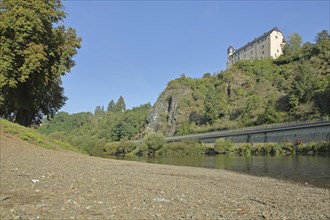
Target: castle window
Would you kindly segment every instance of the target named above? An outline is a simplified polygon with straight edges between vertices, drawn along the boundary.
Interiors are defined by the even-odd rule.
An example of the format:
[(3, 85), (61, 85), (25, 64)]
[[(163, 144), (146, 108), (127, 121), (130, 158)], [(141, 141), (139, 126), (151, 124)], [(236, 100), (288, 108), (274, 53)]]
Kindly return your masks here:
[(261, 48), (264, 49), (264, 45), (262, 45)]
[(253, 51), (251, 51), (251, 54), (253, 54)]
[(275, 36), (275, 39), (278, 39), (278, 36)]
[(277, 52), (279, 52), (279, 49), (277, 49)]
[(262, 51), (262, 54), (264, 54), (264, 51)]

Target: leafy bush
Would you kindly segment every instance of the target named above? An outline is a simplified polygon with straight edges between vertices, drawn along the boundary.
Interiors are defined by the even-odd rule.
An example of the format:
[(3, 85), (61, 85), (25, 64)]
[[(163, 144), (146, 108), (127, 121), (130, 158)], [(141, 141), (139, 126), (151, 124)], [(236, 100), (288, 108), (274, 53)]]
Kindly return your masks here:
[(119, 148), (119, 144), (121, 143), (118, 142), (113, 142), (105, 144), (104, 148), (106, 153), (112, 155), (116, 155), (117, 153), (117, 149)]
[(119, 146), (117, 150), (119, 154), (127, 154), (135, 150), (137, 146), (137, 144), (131, 141), (126, 140), (122, 140), (121, 142), (120, 140)]
[(280, 144), (282, 149), (282, 153), (285, 153), (285, 151), (287, 152), (291, 152), (290, 153), (294, 151), (294, 147), (292, 143), (288, 141), (284, 141), (284, 142)]
[(237, 146), (235, 147), (235, 151), (236, 153), (241, 155), (243, 154), (247, 156), (250, 156), (251, 152), (251, 144), (247, 143), (239, 146)]
[(166, 142), (164, 136), (160, 133), (155, 133), (153, 132), (148, 134), (144, 137), (143, 141), (150, 151), (154, 152), (160, 149), (166, 145)]
[(127, 154), (135, 150), (137, 146), (137, 144), (133, 142), (126, 140), (118, 142), (113, 142), (105, 144), (104, 148), (104, 152), (107, 154), (114, 155), (122, 155)]
[(169, 143), (159, 151), (159, 154), (162, 155), (168, 155), (166, 156), (173, 155), (171, 156), (180, 155), (189, 155), (187, 154), (193, 155), (197, 155), (204, 154), (208, 151), (208, 147), (207, 147), (201, 143), (196, 139), (187, 139), (180, 142), (173, 142)]
[(221, 139), (217, 139), (215, 143), (214, 148), (215, 152), (219, 153), (220, 154), (224, 154), (232, 152), (235, 150), (234, 147), (234, 146), (231, 140), (230, 139), (226, 139), (220, 138)]

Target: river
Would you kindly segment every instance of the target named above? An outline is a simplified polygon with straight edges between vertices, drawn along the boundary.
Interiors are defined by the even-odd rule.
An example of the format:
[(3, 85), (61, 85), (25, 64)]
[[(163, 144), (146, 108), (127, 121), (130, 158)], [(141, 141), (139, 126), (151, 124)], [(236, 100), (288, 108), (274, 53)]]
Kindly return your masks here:
[(325, 154), (311, 155), (270, 156), (250, 156), (228, 155), (216, 155), (212, 156), (200, 155), (189, 155), (173, 157), (163, 157), (165, 156), (151, 157), (125, 156), (111, 156), (107, 158), (136, 161), (144, 162), (184, 166), (201, 167), (216, 169), (221, 169), (261, 176), (265, 176), (274, 178), (287, 180), (320, 187), (330, 188), (330, 153)]

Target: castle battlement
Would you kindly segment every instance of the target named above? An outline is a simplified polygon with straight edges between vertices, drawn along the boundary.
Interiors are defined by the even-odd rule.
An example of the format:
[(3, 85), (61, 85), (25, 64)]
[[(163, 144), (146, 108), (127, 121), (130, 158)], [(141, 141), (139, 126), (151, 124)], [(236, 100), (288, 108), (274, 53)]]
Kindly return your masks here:
[(236, 50), (230, 45), (227, 51), (227, 68), (229, 68), (236, 62), (243, 60), (253, 60), (264, 59), (270, 57), (275, 59), (280, 56), (283, 52), (283, 48), (285, 44), (285, 40), (282, 32), (276, 27), (271, 30), (256, 38), (252, 41), (243, 46)]

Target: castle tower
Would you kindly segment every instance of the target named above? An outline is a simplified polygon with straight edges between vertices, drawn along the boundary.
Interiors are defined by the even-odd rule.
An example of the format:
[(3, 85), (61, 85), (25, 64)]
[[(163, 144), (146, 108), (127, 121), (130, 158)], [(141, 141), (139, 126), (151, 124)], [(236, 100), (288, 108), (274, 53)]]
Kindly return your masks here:
[(228, 57), (232, 55), (234, 52), (235, 51), (233, 47), (231, 46), (229, 46), (227, 50), (227, 55)]

